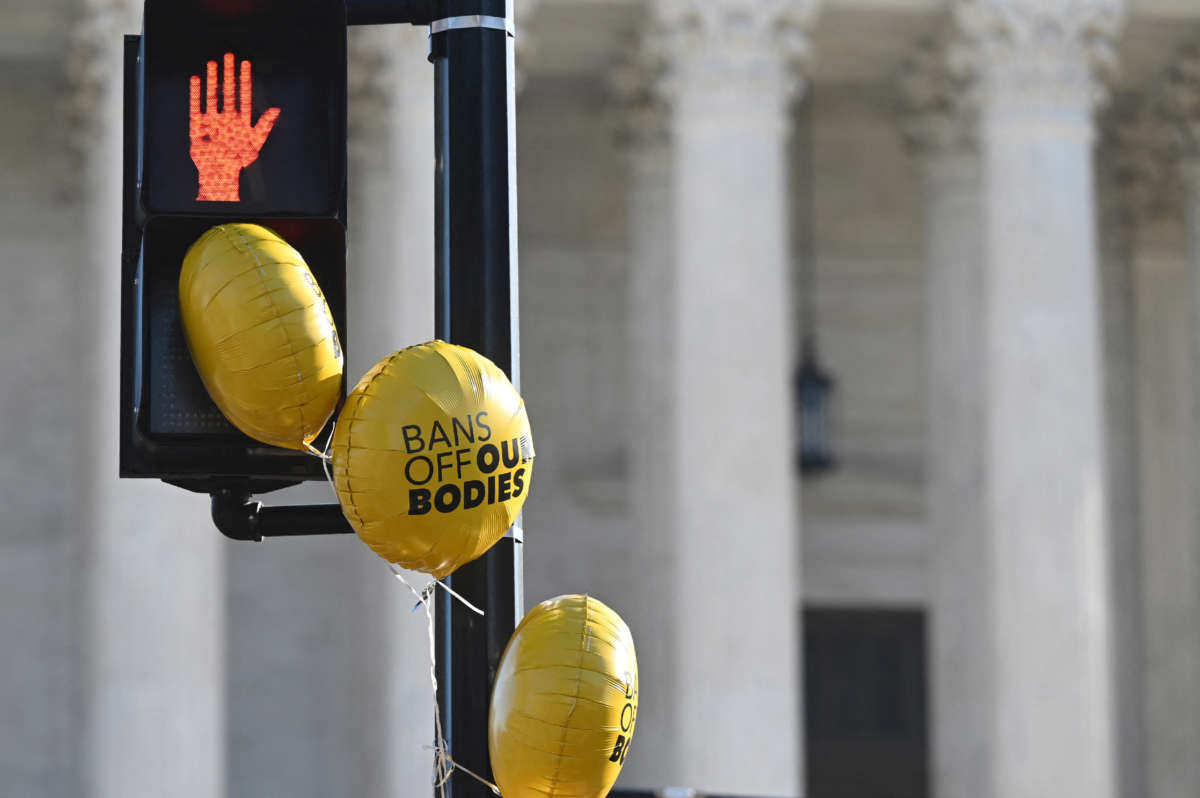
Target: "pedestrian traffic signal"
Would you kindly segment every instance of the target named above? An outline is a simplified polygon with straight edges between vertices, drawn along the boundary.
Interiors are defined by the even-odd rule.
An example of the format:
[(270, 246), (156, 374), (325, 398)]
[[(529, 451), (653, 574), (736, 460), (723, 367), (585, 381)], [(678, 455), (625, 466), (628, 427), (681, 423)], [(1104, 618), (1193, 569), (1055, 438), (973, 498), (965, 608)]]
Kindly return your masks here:
[(233, 52), (224, 54), (223, 100), (219, 109), (217, 100), (218, 66), (216, 61), (208, 61), (204, 80), (205, 100), (201, 103), (201, 76), (193, 75), (190, 80), (189, 95), (189, 135), (191, 159), (197, 170), (199, 187), (196, 200), (200, 202), (240, 202), (240, 179), (242, 170), (255, 162), (281, 111), (277, 106), (267, 109), (256, 123), (252, 123), (252, 91), (251, 62), (243, 59), (236, 89), (233, 76), (236, 61)]
[(205, 390), (188, 351), (180, 317), (178, 283), (185, 252), (206, 231), (219, 223), (248, 222), (271, 228), (302, 255), (325, 296), (340, 335), (345, 341), (346, 111), (346, 0), (145, 0), (143, 35), (127, 38), (126, 57), (121, 438), (121, 477), (156, 477), (203, 493), (236, 486), (260, 491), (324, 476), (320, 461), (310, 455), (258, 443), (242, 434), (223, 416)]

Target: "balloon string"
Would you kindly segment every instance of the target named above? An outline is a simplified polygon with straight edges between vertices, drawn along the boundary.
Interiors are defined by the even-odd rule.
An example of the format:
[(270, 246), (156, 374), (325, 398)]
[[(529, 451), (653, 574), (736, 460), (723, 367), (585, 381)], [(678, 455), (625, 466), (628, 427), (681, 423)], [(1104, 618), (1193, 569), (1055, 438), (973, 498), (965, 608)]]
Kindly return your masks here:
[[(484, 611), (473, 604), (467, 599), (440, 580), (434, 579), (424, 588), (422, 592), (431, 591), (436, 587), (440, 587), (456, 599), (469, 610), (481, 616), (487, 615)], [(402, 569), (395, 563), (388, 562), (388, 564), (394, 576), (406, 585), (409, 589), (415, 593), (417, 592), (404, 578)]]
[(477, 781), (486, 786), (497, 796), (502, 796), (498, 786), (453, 760), (448, 753), (430, 746), (424, 746), (425, 750), (429, 750), (434, 751), (436, 756), (444, 760), (449, 769), (457, 769), (472, 777)]
[(427, 633), (430, 667), (429, 673), (431, 686), (435, 704), (435, 746), (425, 748), (435, 752), (433, 779), (433, 785), (440, 795), (445, 798), (445, 785), (453, 774), (454, 770), (460, 770), (490, 788), (495, 795), (501, 795), (499, 788), (495, 785), (454, 761), (447, 750), (439, 711), (436, 706), (437, 690), (435, 628), (431, 598), (437, 587), (440, 586), (469, 608), (481, 615), (485, 614), (438, 580), (433, 580), (419, 591), (408, 582), (403, 573), (394, 563), (388, 563), (394, 575), (416, 598), (419, 603), (413, 608), (424, 607), (427, 623)]
[(323, 470), (331, 487), (333, 487), (336, 494), (336, 486), (330, 466), (332, 460), (331, 449), (337, 422), (335, 418), (331, 425), (329, 434), (323, 451), (316, 448), (310, 443), (304, 444), (307, 451), (314, 456), (318, 457), (322, 462)]
[(445, 750), (445, 741), (440, 716), (436, 706), (437, 685), (436, 664), (435, 629), (432, 609), (430, 600), (432, 583), (418, 592), (393, 565), (392, 568), (394, 576), (418, 599), (418, 606), (424, 607), (427, 620), (427, 633), (430, 665), (429, 674), (435, 705), (435, 750), (437, 754), (434, 761), (433, 784), (443, 798), (445, 798), (445, 790), (444, 786), (450, 775), (443, 757), (441, 755)]
[[(483, 617), (486, 613), (442, 581), (434, 578), (420, 592), (408, 582), (400, 568), (394, 563), (388, 562), (392, 574), (418, 599), (413, 611), (420, 607), (424, 608), (427, 621), (427, 632), (430, 666), (429, 675), (435, 706), (435, 746), (426, 748), (435, 752), (433, 778), (433, 785), (442, 798), (446, 797), (445, 786), (455, 770), (460, 770), (486, 786), (497, 796), (501, 795), (498, 786), (454, 761), (447, 750), (440, 714), (436, 706), (437, 691), (435, 627), (431, 597), (439, 586), (469, 610)], [(321, 459), (324, 472), (331, 486), (336, 487), (330, 468), (332, 457), (330, 453), (336, 425), (336, 419), (332, 426), (323, 451), (317, 449), (309, 443), (304, 444), (310, 453)]]
[[(433, 579), (419, 592), (406, 579), (402, 570), (394, 563), (388, 562), (392, 575), (414, 594), (418, 602), (413, 608), (423, 607), (427, 618), (427, 631), (430, 665), (430, 680), (435, 706), (435, 746), (430, 749), (435, 752), (433, 784), (441, 796), (445, 798), (445, 785), (456, 770), (460, 770), (490, 788), (495, 795), (501, 796), (499, 787), (454, 761), (447, 750), (439, 711), (436, 706), (437, 687), (436, 664), (435, 629), (431, 597), (439, 586), (469, 610), (481, 616), (485, 615), (484, 611), (473, 604), (441, 580)], [(320, 458), (329, 483), (336, 489), (330, 467), (331, 449), (336, 421), (326, 442), (324, 451), (318, 450), (310, 444), (305, 445), (311, 453)]]

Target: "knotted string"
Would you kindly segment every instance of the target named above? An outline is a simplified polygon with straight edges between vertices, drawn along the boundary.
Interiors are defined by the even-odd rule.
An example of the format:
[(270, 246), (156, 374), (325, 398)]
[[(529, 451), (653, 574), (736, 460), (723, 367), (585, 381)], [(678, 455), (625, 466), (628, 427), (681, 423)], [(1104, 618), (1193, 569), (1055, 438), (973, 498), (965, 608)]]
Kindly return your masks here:
[(471, 611), (481, 616), (486, 616), (485, 612), (473, 604), (460, 594), (440, 580), (435, 579), (430, 581), (423, 590), (419, 593), (410, 585), (404, 577), (402, 569), (395, 563), (388, 563), (394, 576), (408, 587), (412, 592), (417, 593), (419, 600), (421, 595), (427, 592), (431, 595), (436, 588), (440, 587)]
[(500, 790), (496, 785), (456, 762), (447, 751), (440, 714), (436, 707), (437, 687), (435, 633), (432, 598), (439, 586), (469, 609), (482, 616), (486, 614), (439, 580), (433, 579), (420, 592), (408, 582), (400, 568), (393, 563), (388, 563), (393, 574), (416, 598), (418, 603), (413, 608), (414, 613), (420, 606), (424, 608), (427, 621), (427, 632), (430, 666), (429, 673), (432, 692), (435, 704), (435, 744), (425, 748), (434, 752), (433, 784), (441, 796), (445, 798), (445, 786), (455, 770), (459, 770), (489, 787), (495, 795), (500, 796)]
[(336, 494), (336, 488), (330, 467), (332, 460), (331, 449), (337, 422), (335, 418), (330, 427), (330, 431), (323, 450), (318, 450), (310, 443), (304, 444), (306, 450), (311, 454), (321, 459), (324, 472), (331, 487), (333, 487)]

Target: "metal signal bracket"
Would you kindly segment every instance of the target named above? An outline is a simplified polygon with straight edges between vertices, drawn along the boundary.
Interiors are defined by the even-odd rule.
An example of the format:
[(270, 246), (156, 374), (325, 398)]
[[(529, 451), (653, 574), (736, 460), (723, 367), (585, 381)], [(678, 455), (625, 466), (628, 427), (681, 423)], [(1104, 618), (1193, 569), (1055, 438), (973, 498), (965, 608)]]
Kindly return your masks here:
[(218, 530), (228, 538), (239, 541), (262, 542), (264, 538), (337, 534), (355, 534), (338, 504), (269, 507), (252, 500), (249, 492), (233, 489), (222, 489), (211, 494), (212, 519)]

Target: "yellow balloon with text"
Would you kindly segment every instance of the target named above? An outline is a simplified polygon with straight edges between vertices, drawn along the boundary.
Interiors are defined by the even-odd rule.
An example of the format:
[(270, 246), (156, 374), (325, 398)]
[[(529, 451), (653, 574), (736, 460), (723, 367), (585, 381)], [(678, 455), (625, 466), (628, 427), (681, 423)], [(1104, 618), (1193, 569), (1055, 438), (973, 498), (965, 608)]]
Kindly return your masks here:
[(627, 755), (636, 724), (638, 703), (638, 669), (632, 634), (621, 618), (601, 601), (585, 595), (567, 595), (534, 606), (517, 627), (501, 659), (492, 694), (489, 718), (489, 749), (494, 778), (504, 798), (604, 798), (615, 783)]
[(211, 398), (230, 422), (245, 434), (261, 442), (290, 449), (304, 450), (325, 426), (341, 397), (343, 381), (343, 354), (329, 306), (302, 256), (275, 232), (258, 224), (217, 225), (206, 232), (187, 250), (179, 277), (179, 303), (184, 330), (194, 363)]
[(374, 366), (350, 393), (336, 423), (331, 450), (334, 484), (345, 516), (362, 540), (385, 560), (441, 578), (483, 554), (503, 536), (515, 521), (530, 490), (534, 453), (531, 430), (524, 403), (505, 373), (489, 360), (470, 349), (436, 340), (393, 353)]

